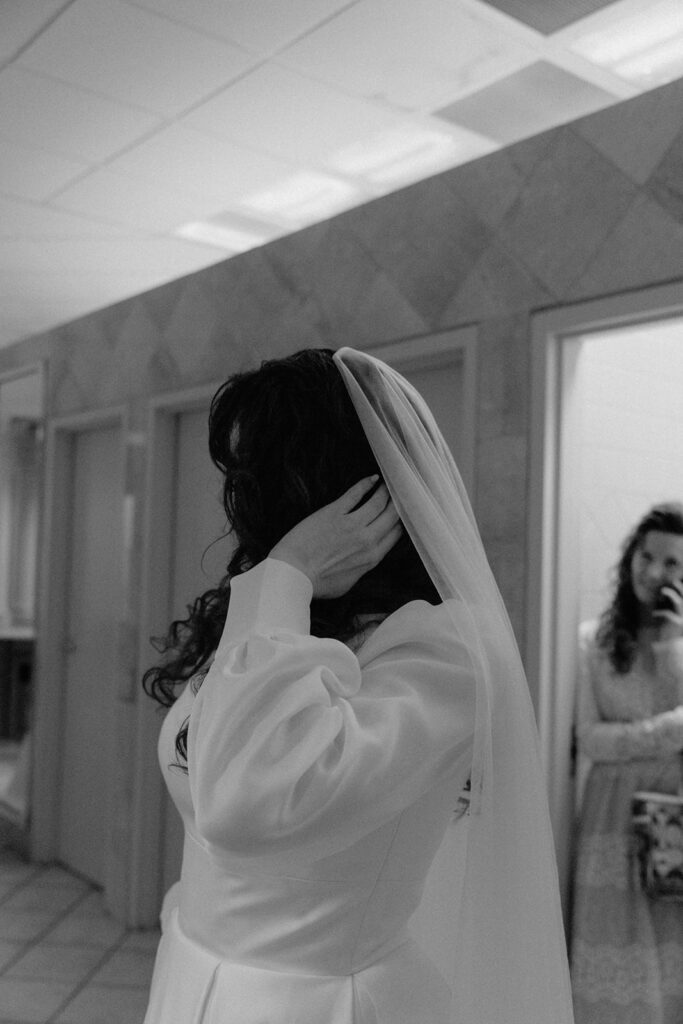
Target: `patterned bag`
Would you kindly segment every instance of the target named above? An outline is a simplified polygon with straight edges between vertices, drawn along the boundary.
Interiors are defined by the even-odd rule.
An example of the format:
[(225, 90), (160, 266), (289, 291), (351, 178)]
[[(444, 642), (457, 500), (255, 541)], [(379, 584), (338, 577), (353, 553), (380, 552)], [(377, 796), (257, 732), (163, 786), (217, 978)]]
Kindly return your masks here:
[(643, 791), (633, 794), (632, 815), (641, 884), (645, 893), (651, 898), (683, 900), (683, 791), (677, 795)]

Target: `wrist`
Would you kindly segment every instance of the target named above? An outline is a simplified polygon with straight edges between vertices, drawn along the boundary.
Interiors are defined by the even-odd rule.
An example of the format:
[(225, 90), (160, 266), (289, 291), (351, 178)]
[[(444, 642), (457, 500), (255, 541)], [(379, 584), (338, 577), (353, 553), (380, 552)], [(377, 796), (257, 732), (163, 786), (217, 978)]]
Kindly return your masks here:
[(299, 552), (296, 548), (280, 541), (272, 548), (267, 557), (286, 564), (304, 574), (313, 585), (314, 582), (314, 575), (303, 552)]

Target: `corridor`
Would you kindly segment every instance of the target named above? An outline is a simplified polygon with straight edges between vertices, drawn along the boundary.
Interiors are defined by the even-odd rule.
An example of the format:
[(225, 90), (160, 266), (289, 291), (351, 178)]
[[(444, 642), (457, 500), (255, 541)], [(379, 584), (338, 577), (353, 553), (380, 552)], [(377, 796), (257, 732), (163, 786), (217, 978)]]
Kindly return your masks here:
[(127, 932), (104, 911), (99, 891), (61, 868), (28, 864), (3, 843), (0, 835), (0, 1024), (140, 1024), (143, 1018), (158, 932)]

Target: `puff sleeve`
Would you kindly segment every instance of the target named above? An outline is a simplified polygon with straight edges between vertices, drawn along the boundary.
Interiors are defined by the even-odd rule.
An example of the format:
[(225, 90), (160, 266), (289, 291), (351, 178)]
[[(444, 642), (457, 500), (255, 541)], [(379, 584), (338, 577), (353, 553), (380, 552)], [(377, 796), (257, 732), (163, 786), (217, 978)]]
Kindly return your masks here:
[(230, 609), (215, 660), (194, 701), (188, 731), (188, 771), (197, 833), (207, 842), (238, 855), (281, 852), (304, 844), (320, 853), (334, 852), (394, 817), (439, 781), (453, 774), (465, 782), (474, 724), (474, 684), (468, 651), (453, 638), (453, 619), (443, 608), (415, 601), (396, 612), (364, 645), (359, 658), (342, 642), (309, 636), (310, 580), (288, 564), (269, 559), (232, 581)]

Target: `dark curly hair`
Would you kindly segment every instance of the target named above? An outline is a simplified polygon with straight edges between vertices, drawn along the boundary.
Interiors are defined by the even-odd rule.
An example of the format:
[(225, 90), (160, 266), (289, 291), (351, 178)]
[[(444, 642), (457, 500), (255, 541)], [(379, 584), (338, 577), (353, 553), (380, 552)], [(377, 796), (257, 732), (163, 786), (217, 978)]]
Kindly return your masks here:
[(623, 542), (620, 558), (614, 572), (613, 599), (600, 618), (596, 639), (599, 646), (607, 652), (610, 662), (617, 673), (624, 674), (630, 670), (636, 656), (639, 618), (639, 602), (634, 592), (631, 577), (631, 564), (635, 552), (643, 544), (648, 533), (654, 531), (681, 536), (683, 532), (683, 504), (671, 502), (656, 505), (647, 512)]
[[(146, 692), (166, 708), (174, 703), (181, 684), (197, 675), (197, 686), (219, 642), (227, 613), (231, 578), (258, 564), (293, 526), (315, 511), (339, 497), (358, 480), (380, 471), (330, 349), (307, 349), (285, 358), (266, 361), (257, 369), (233, 375), (216, 392), (209, 412), (209, 454), (223, 474), (223, 505), (236, 545), (221, 583), (198, 597), (187, 609), (187, 617), (173, 621), (166, 636), (151, 641), (165, 659), (144, 673), (143, 686)], [(389, 614), (411, 600), (422, 599), (436, 605), (441, 600), (406, 532), (391, 551), (342, 597), (311, 601), (311, 633), (316, 636), (348, 640), (358, 632), (358, 616), (370, 613)], [(175, 740), (179, 758), (187, 759), (187, 724)]]

